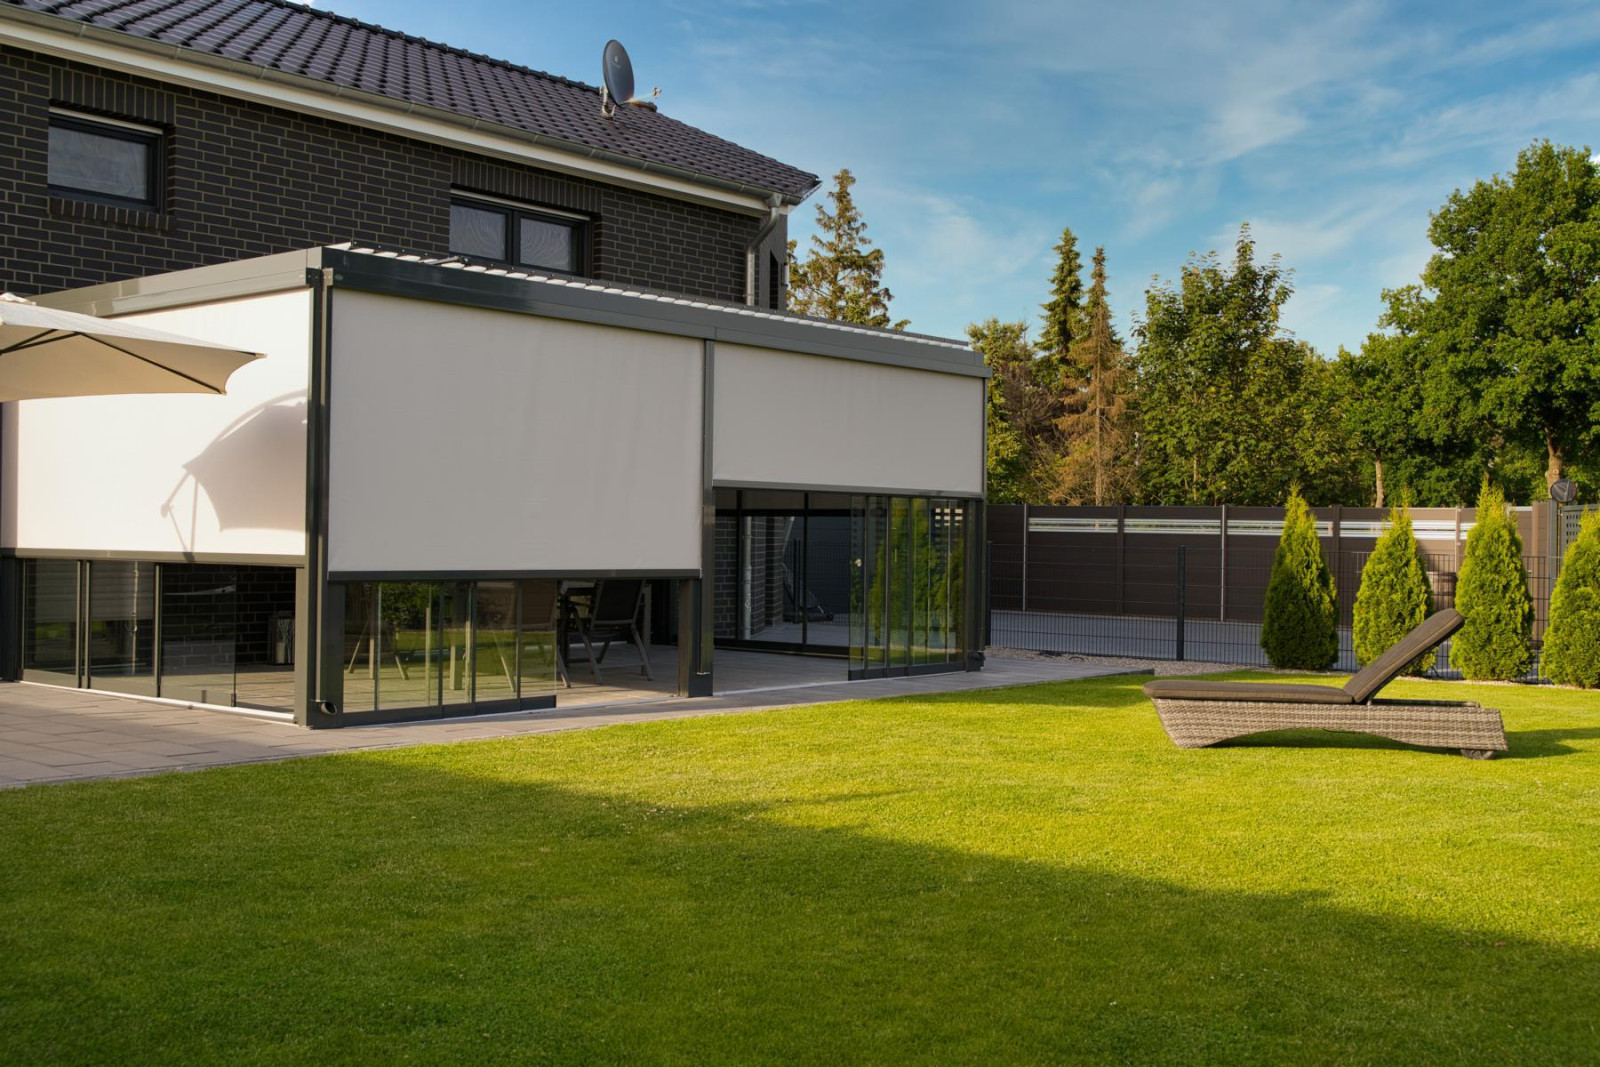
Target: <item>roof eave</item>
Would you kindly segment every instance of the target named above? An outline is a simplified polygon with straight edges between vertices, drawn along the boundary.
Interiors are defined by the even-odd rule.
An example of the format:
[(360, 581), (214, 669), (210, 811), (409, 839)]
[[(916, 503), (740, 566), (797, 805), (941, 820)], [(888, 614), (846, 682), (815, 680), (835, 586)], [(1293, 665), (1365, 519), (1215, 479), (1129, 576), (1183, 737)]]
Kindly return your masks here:
[[(9, 21), (30, 25), (69, 40), (94, 42), (118, 49), (237, 75), (251, 81), (271, 83), (309, 92), (332, 101), (347, 101), (381, 109), (399, 116), (413, 117), (552, 151), (579, 160), (591, 160), (646, 175), (716, 191), (741, 202), (732, 206), (765, 214), (773, 194), (789, 209), (800, 204), (821, 186), (820, 178), (800, 193), (767, 188), (622, 154), (469, 116), (236, 59), (203, 52), (55, 15), (3, 4), (0, 8), (0, 24)], [(77, 54), (63, 43), (53, 50), (48, 42), (8, 35), (0, 25), (0, 43), (29, 50), (42, 50), (79, 61), (105, 66), (105, 56)], [(197, 78), (189, 87), (234, 96), (214, 80)], [(562, 168), (559, 163), (541, 159), (534, 163), (596, 177), (580, 166)], [(366, 125), (359, 116), (337, 111), (332, 116), (357, 125)], [(295, 111), (292, 102), (265, 100), (271, 105)], [(152, 74), (135, 68), (127, 72), (151, 78)], [(648, 187), (660, 192), (660, 182), (643, 182)]]

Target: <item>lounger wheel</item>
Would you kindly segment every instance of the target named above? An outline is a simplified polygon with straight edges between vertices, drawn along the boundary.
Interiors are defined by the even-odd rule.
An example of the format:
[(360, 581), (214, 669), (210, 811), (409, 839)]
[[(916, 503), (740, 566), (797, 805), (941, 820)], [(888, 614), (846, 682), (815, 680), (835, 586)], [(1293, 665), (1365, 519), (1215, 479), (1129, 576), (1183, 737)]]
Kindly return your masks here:
[(1496, 750), (1488, 749), (1461, 748), (1460, 751), (1463, 756), (1471, 759), (1484, 760), (1492, 759), (1496, 755)]

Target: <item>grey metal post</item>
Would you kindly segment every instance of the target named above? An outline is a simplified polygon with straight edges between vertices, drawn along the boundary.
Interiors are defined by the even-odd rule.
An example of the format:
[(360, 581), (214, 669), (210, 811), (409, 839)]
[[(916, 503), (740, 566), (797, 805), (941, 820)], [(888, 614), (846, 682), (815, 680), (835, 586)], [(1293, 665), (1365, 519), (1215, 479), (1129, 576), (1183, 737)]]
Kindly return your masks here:
[(1124, 609), (1125, 533), (1126, 505), (1118, 505), (1116, 557), (1117, 578), (1116, 587), (1116, 611), (1119, 616), (1123, 613)]
[(702, 412), (702, 485), (700, 577), (680, 582), (678, 653), (678, 694), (685, 697), (711, 696), (714, 690), (713, 676), (716, 494), (713, 484), (713, 416), (715, 389), (715, 342), (705, 339), (703, 347)]
[(1023, 503), (1022, 508), (1021, 546), (1022, 550), (1022, 576), (1021, 609), (1025, 613), (1028, 609), (1027, 603), (1028, 593), (1028, 564), (1029, 504)]
[(1186, 599), (1186, 545), (1177, 547), (1177, 574), (1175, 636), (1175, 660), (1182, 661), (1185, 657), (1185, 621)]
[(1228, 516), (1228, 506), (1225, 504), (1220, 506), (1219, 559), (1219, 621), (1226, 622), (1227, 596)]

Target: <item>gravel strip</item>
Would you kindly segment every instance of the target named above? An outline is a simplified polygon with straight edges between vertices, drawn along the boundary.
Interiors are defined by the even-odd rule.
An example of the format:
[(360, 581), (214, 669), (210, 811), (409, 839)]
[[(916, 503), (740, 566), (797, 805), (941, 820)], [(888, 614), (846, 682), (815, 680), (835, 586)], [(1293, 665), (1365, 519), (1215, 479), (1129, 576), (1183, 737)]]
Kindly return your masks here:
[(1152, 670), (1156, 676), (1186, 676), (1227, 671), (1250, 670), (1289, 674), (1316, 673), (1301, 671), (1281, 671), (1261, 665), (1194, 661), (1179, 661), (1133, 657), (1086, 655), (1082, 654), (1041, 652), (1029, 650), (990, 647), (986, 651), (987, 655), (999, 658), (1072, 662)]

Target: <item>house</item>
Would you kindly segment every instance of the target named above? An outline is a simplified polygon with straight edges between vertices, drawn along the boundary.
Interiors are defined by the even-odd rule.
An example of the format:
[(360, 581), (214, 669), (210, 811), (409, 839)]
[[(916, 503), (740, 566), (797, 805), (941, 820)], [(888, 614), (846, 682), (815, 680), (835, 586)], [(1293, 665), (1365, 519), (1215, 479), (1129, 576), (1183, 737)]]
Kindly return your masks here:
[(545, 707), (574, 700), (709, 695), (737, 671), (744, 684), (974, 669), (982, 666), (984, 367), (966, 344), (785, 314), (785, 214), (816, 187), (815, 177), (640, 107), (605, 118), (593, 88), (275, 0), (70, 3), (0, 0), (0, 134), (19, 146), (0, 166), (0, 283), (52, 306), (106, 315), (264, 353), (231, 379), (227, 396), (94, 397), (5, 404), (0, 432), (0, 551), (5, 554), (0, 665), (7, 677), (291, 717), (311, 728)]

